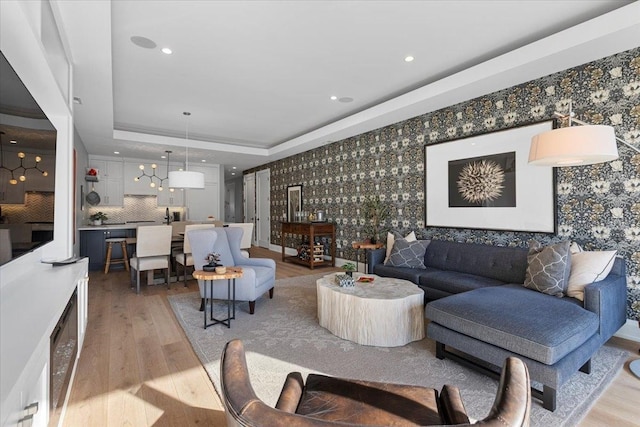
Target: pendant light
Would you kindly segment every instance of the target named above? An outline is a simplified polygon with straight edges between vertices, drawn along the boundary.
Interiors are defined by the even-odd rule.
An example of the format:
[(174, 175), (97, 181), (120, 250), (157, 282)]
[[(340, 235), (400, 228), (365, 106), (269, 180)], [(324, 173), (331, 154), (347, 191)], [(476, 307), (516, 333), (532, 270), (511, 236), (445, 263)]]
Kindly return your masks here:
[(183, 114), (186, 118), (186, 147), (185, 166), (185, 170), (173, 171), (169, 172), (168, 176), (169, 178), (169, 187), (174, 188), (204, 189), (204, 174), (200, 172), (188, 171), (188, 136), (189, 129), (188, 124), (188, 120), (191, 113), (189, 112), (183, 112)]

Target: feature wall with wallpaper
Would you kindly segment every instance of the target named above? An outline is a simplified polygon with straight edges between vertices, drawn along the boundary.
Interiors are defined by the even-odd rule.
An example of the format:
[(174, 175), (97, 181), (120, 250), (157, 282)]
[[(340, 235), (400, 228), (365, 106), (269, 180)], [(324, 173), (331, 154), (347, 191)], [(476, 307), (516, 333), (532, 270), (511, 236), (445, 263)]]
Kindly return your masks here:
[[(282, 219), (286, 212), (287, 185), (303, 184), (303, 210), (310, 212), (323, 209), (329, 219), (337, 224), (337, 256), (346, 259), (356, 259), (350, 243), (361, 239), (362, 220), (358, 209), (365, 195), (378, 195), (393, 208), (387, 226), (404, 233), (414, 230), (423, 238), (527, 247), (528, 240), (534, 238), (546, 244), (566, 239), (577, 241), (588, 250), (615, 250), (626, 259), (628, 288), (628, 319), (640, 318), (640, 312), (631, 310), (631, 303), (640, 299), (640, 154), (619, 144), (620, 158), (616, 161), (589, 166), (557, 168), (557, 234), (543, 234), (466, 229), (424, 228), (424, 145), (447, 141), (551, 118), (554, 111), (567, 112), (570, 100), (578, 118), (594, 124), (613, 125), (617, 136), (640, 148), (640, 47), (574, 68), (439, 110), (271, 163), (247, 172), (271, 168), (271, 218)], [(271, 243), (280, 245), (279, 221), (272, 221)]]

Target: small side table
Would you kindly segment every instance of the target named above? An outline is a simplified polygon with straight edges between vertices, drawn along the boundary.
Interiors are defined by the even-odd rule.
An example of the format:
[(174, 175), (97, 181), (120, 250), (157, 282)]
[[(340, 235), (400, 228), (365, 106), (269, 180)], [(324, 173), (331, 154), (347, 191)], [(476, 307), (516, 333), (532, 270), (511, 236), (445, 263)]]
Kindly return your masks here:
[[(231, 319), (235, 319), (235, 288), (236, 278), (240, 278), (244, 275), (241, 267), (227, 267), (226, 272), (220, 275), (214, 271), (210, 271), (198, 270), (193, 273), (193, 278), (205, 281), (204, 288), (204, 329), (215, 324), (221, 324), (230, 328), (230, 323)], [(213, 296), (213, 282), (216, 280), (222, 280), (227, 279), (228, 292), (227, 297), (227, 319), (215, 319), (213, 316), (213, 301), (210, 297), (210, 317), (211, 323), (207, 323), (207, 312), (206, 308), (207, 292), (207, 281), (209, 285), (209, 294)], [(233, 316), (231, 311), (233, 308)]]
[(359, 253), (360, 249), (364, 250), (365, 257), (364, 264), (364, 273), (367, 274), (367, 264), (366, 251), (372, 249), (378, 249), (384, 246), (384, 244), (380, 242), (375, 243), (365, 242), (353, 242), (352, 246), (356, 251), (356, 265), (359, 266)]

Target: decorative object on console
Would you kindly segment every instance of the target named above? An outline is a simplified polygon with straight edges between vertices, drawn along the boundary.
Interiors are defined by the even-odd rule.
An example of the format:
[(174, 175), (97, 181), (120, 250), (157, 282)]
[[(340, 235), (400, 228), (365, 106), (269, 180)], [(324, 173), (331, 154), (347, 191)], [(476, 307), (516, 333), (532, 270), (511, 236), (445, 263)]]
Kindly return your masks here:
[(381, 234), (384, 234), (388, 229), (383, 225), (389, 217), (389, 206), (382, 201), (378, 195), (373, 196), (367, 196), (364, 201), (361, 210), (365, 220), (365, 226), (363, 231), (368, 235), (372, 243), (377, 243), (381, 238)]
[(90, 220), (92, 221), (92, 224), (97, 226), (102, 225), (103, 221), (108, 219), (107, 215), (100, 211), (95, 213), (90, 216)]
[[(48, 172), (39, 168), (39, 164), (42, 160), (40, 156), (36, 155), (34, 159), (35, 161), (34, 166), (24, 166), (24, 161), (26, 157), (25, 152), (18, 152), (17, 155), (20, 164), (15, 167), (11, 168), (5, 163), (4, 154), (2, 147), (2, 142), (0, 139), (0, 168), (8, 171), (11, 176), (8, 182), (12, 185), (16, 185), (18, 181), (23, 182), (27, 180), (26, 175), (28, 170), (37, 170), (44, 176), (48, 176)], [(5, 131), (0, 131), (0, 136), (5, 135)], [(17, 180), (14, 173), (19, 173)], [(13, 140), (11, 143), (15, 143)]]
[[(168, 179), (169, 167), (170, 155), (173, 151), (166, 150), (167, 165), (166, 174), (165, 178), (161, 178), (156, 174), (157, 164), (151, 164), (152, 171), (151, 175), (147, 174), (144, 169), (144, 165), (140, 164), (139, 168), (142, 174), (134, 178), (134, 181), (138, 182), (141, 178), (145, 177), (149, 178), (150, 182), (150, 187), (155, 188), (156, 186), (155, 180), (159, 180), (159, 185), (157, 185), (158, 191), (163, 191), (163, 182)], [(169, 191), (174, 192), (174, 188), (170, 188)]]
[(189, 120), (190, 112), (183, 112), (183, 114), (186, 118), (186, 143), (185, 166), (185, 170), (172, 171), (168, 173), (169, 185), (172, 188), (179, 188), (202, 189), (204, 188), (204, 174), (200, 172), (188, 171), (188, 158)]
[[(620, 138), (616, 137), (613, 127), (604, 125), (592, 125), (588, 123), (574, 118), (574, 112), (570, 101), (568, 114), (562, 114), (554, 111), (554, 116), (568, 122), (567, 126), (534, 135), (531, 141), (529, 163), (538, 166), (550, 166), (555, 167), (588, 165), (605, 162), (612, 161), (619, 157), (616, 141), (620, 142), (635, 151), (640, 153), (640, 149)], [(573, 122), (581, 126), (572, 126)]]
[(426, 226), (554, 233), (556, 227), (554, 202), (555, 198), (554, 171), (538, 169), (527, 163), (527, 155), (532, 137), (540, 132), (553, 129), (555, 125), (555, 119), (528, 125), (437, 144), (425, 145), (426, 195), (425, 200)]
[(300, 215), (298, 213), (302, 211), (302, 185), (287, 186), (287, 218), (289, 222), (297, 221), (301, 221)]

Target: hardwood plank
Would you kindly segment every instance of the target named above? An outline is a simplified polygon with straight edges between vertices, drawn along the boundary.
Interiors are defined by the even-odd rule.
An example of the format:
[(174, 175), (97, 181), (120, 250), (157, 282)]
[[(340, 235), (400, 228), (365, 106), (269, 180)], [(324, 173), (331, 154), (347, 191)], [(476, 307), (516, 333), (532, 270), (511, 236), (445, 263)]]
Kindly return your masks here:
[[(143, 284), (139, 296), (130, 288), (128, 273), (113, 271), (105, 275), (101, 272), (91, 272), (89, 286), (89, 324), (64, 422), (65, 426), (95, 426), (130, 425), (134, 426), (197, 425), (225, 425), (223, 406), (219, 398), (170, 307), (167, 296), (187, 292), (198, 292), (196, 280), (188, 280), (188, 288), (179, 283), (172, 283), (169, 290), (166, 285), (149, 286)], [(608, 425), (640, 425), (637, 415), (637, 404), (640, 400), (640, 381), (628, 370), (628, 362), (640, 357), (638, 350), (640, 344), (613, 337), (609, 345), (629, 351), (629, 360), (621, 372), (602, 395), (579, 425), (586, 427)], [(264, 257), (276, 260), (276, 279), (282, 279), (335, 271), (340, 268), (326, 267), (311, 269), (301, 265), (281, 262), (281, 253), (253, 246), (250, 251), (252, 257)]]

